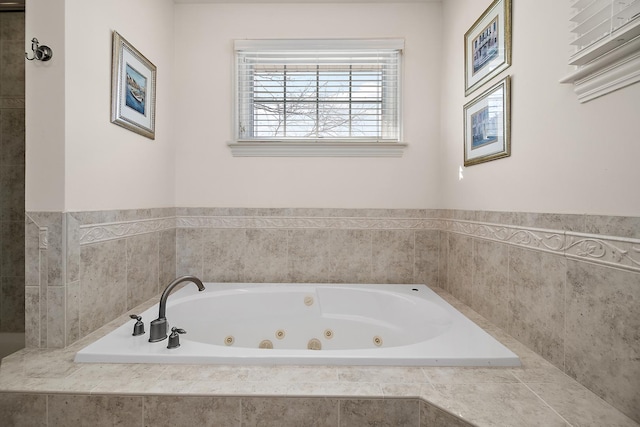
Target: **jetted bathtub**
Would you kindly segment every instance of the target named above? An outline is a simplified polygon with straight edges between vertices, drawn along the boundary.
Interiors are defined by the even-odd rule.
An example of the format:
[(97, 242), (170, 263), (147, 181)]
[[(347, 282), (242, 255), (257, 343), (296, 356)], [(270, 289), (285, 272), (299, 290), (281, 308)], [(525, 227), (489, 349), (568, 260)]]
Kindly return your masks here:
[(277, 284), (249, 284), (205, 283), (206, 289), (200, 293), (194, 283), (189, 283), (169, 296), (165, 314), (169, 325), (186, 330), (186, 334), (180, 335), (180, 348), (167, 349), (168, 339), (154, 343), (149, 342), (149, 322), (158, 317), (158, 305), (140, 314), (145, 324), (146, 334), (139, 336), (132, 336), (135, 321), (131, 321), (76, 353), (75, 362), (131, 363), (240, 364), (369, 365), (456, 366), (520, 366), (520, 361), (516, 355), (463, 315), (425, 285)]

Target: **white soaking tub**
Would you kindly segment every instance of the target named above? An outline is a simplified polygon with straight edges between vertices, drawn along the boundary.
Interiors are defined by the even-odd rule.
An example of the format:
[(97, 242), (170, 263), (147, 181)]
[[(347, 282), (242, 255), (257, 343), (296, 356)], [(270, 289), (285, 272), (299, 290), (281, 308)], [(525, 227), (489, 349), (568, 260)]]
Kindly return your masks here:
[(200, 293), (194, 283), (187, 283), (183, 288), (172, 293), (167, 300), (166, 315), (169, 325), (184, 329), (187, 333), (180, 336), (180, 348), (167, 349), (168, 339), (153, 343), (149, 343), (149, 322), (158, 317), (158, 305), (141, 314), (147, 332), (140, 336), (132, 336), (134, 320), (118, 328), (78, 352), (75, 358), (76, 362), (132, 363), (240, 364), (341, 365), (473, 366), (520, 366), (520, 361), (516, 355), (463, 315), (425, 285), (281, 284), (249, 284), (205, 283), (206, 289)]

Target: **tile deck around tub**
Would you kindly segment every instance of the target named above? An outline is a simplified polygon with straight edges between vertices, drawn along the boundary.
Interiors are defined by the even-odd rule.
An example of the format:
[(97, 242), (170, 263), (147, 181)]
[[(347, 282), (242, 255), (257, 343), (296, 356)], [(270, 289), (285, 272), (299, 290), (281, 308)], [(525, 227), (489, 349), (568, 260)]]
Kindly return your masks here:
[[(345, 409), (363, 399), (422, 399), (478, 426), (639, 426), (637, 424), (542, 358), (443, 291), (437, 290), (440, 295), (521, 357), (523, 366), (518, 368), (387, 367), (371, 366), (257, 366), (126, 364), (81, 364), (72, 362), (77, 351), (116, 327), (131, 320), (126, 316), (122, 316), (76, 343), (64, 349), (24, 349), (4, 359), (0, 365), (0, 397), (16, 394), (49, 395), (53, 399), (64, 400), (64, 395), (86, 395), (101, 399), (106, 397), (143, 396), (153, 400), (153, 396), (212, 397), (222, 406), (229, 404), (233, 407), (251, 405), (277, 398), (280, 403), (292, 398), (299, 402), (308, 402), (308, 398), (335, 400), (346, 399)], [(139, 312), (157, 303), (155, 298), (136, 308)], [(223, 399), (242, 397), (237, 404)], [(119, 402), (101, 403), (108, 406)]]

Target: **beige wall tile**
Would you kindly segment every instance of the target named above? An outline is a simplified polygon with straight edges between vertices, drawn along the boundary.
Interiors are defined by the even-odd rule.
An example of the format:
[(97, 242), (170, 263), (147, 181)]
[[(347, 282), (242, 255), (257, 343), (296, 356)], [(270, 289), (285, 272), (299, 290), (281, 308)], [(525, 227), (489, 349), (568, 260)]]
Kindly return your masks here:
[(449, 233), (448, 240), (448, 262), (447, 266), (448, 272), (448, 291), (457, 298), (469, 306), (473, 307), (473, 243), (473, 239), (468, 237), (452, 233)]
[(506, 330), (512, 322), (513, 316), (512, 309), (513, 289), (508, 280), (508, 268), (509, 264), (508, 251), (508, 245), (476, 239), (473, 243), (474, 256), (472, 302), (471, 307), (498, 326)]
[(560, 256), (513, 247), (509, 247), (509, 280), (514, 290), (514, 296), (511, 302), (513, 317), (511, 324), (506, 329), (509, 333), (560, 368), (564, 369), (564, 294), (566, 271), (566, 259)]
[(288, 231), (288, 259), (289, 281), (293, 283), (307, 283), (311, 282), (326, 283), (329, 279), (330, 251), (330, 234), (329, 230), (317, 229), (297, 229)]
[(429, 286), (439, 286), (440, 250), (440, 232), (437, 230), (416, 230), (415, 235), (414, 270), (412, 283), (425, 284)]
[(329, 283), (370, 283), (372, 279), (372, 238), (371, 231), (367, 230), (330, 230), (330, 242)]
[(0, 419), (3, 425), (10, 426), (28, 426), (30, 427), (47, 426), (47, 396), (35, 394), (22, 394), (0, 393)]
[(247, 237), (245, 229), (209, 229), (201, 231), (203, 242), (203, 248), (202, 252), (203, 258), (203, 275), (202, 280), (212, 282), (239, 282), (243, 281), (243, 276), (247, 245)]
[(159, 233), (149, 233), (131, 237), (125, 239), (126, 247), (126, 276), (127, 298), (126, 309), (130, 309), (146, 301), (154, 296), (158, 293), (159, 273)]
[(243, 280), (249, 282), (285, 282), (288, 280), (287, 263), (287, 230), (277, 229), (248, 229), (246, 232), (246, 247), (243, 272), (242, 273)]
[(126, 255), (126, 244), (124, 239), (119, 239), (81, 247), (80, 278), (80, 335), (84, 336), (112, 320), (119, 315), (123, 314), (127, 309)]
[(390, 427), (401, 426), (420, 426), (420, 405), (418, 399), (363, 399), (361, 400), (351, 399), (340, 401), (340, 425), (349, 426), (386, 426)]
[(338, 399), (296, 398), (256, 398), (242, 398), (242, 414), (241, 425), (253, 426), (276, 427), (294, 426), (333, 427), (338, 426), (340, 421), (339, 408), (339, 403)]
[(414, 258), (415, 234), (413, 230), (372, 230), (372, 281), (376, 283), (412, 283), (414, 274)]
[(567, 373), (625, 413), (636, 420), (640, 420), (640, 387), (638, 386), (640, 377), (640, 274), (573, 261), (568, 261), (566, 296), (566, 352), (565, 361)]
[(69, 395), (48, 395), (48, 426), (80, 426), (89, 425), (97, 427), (126, 426), (142, 426), (142, 418), (143, 414), (142, 397), (131, 396)]
[(167, 396), (144, 396), (145, 426), (164, 427), (187, 426), (236, 427), (240, 425), (240, 399), (225, 397), (189, 397)]

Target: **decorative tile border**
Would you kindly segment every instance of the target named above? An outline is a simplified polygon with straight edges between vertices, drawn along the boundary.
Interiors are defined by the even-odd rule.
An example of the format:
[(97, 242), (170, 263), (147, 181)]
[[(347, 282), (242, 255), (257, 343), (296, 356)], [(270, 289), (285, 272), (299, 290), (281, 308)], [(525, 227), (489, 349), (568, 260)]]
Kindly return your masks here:
[(114, 223), (92, 224), (80, 226), (80, 245), (83, 245), (124, 238), (131, 237), (137, 235), (155, 232), (172, 229), (176, 227), (176, 220), (174, 216), (167, 218), (147, 219), (131, 221), (126, 221)]
[(182, 216), (86, 225), (80, 226), (80, 244), (83, 245), (176, 228), (189, 228), (210, 229), (214, 228), (235, 229), (327, 229), (344, 230), (348, 229), (367, 230), (438, 230), (560, 255), (577, 260), (600, 264), (611, 267), (640, 272), (640, 240), (592, 234), (585, 234), (566, 231), (543, 229), (451, 219), (430, 218), (360, 217), (315, 217), (303, 216), (299, 217), (259, 216), (192, 216)]
[(0, 97), (0, 108), (5, 109), (16, 109), (25, 108), (25, 97)]

